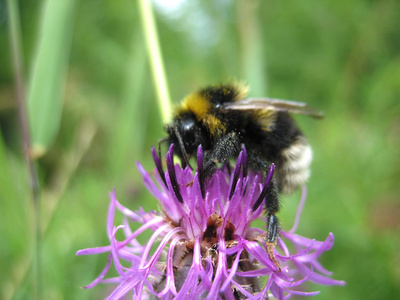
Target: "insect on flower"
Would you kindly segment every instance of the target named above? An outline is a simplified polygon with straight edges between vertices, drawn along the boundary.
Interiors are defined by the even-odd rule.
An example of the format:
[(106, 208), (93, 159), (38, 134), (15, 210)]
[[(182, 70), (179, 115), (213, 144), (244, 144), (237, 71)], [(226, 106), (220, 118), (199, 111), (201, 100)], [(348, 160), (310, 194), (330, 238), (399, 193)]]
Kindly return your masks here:
[[(309, 292), (299, 291), (295, 288), (308, 280), (324, 285), (343, 285), (344, 281), (339, 281), (329, 278), (330, 273), (323, 268), (317, 260), (324, 251), (330, 250), (333, 245), (333, 234), (329, 234), (325, 241), (318, 241), (300, 236), (295, 233), (305, 199), (305, 191), (303, 193), (293, 229), (287, 231), (281, 230), (277, 238), (276, 247), (272, 248), (273, 254), (281, 269), (279, 273), (268, 247), (267, 236), (268, 232), (262, 228), (252, 227), (252, 222), (262, 215), (264, 195), (257, 209), (253, 209), (254, 204), (258, 201), (274, 172), (273, 166), (265, 178), (261, 172), (246, 172), (247, 157), (245, 149), (239, 154), (234, 172), (230, 174), (225, 167), (217, 168), (208, 180), (204, 182), (205, 198), (201, 192), (201, 180), (203, 169), (203, 152), (200, 146), (197, 155), (198, 169), (193, 173), (189, 167), (183, 168), (173, 162), (173, 145), (166, 154), (167, 170), (163, 171), (160, 160), (154, 148), (152, 150), (157, 172), (147, 173), (140, 164), (137, 164), (145, 185), (150, 192), (160, 203), (160, 212), (146, 212), (141, 209), (132, 212), (117, 201), (115, 191), (110, 196), (111, 200), (107, 223), (107, 231), (110, 242), (108, 246), (81, 250), (76, 254), (81, 255), (108, 253), (108, 262), (99, 276), (85, 288), (90, 288), (101, 282), (118, 284), (107, 299), (120, 299), (131, 292), (134, 299), (265, 299), (272, 297), (283, 299), (291, 295), (314, 295), (319, 292)], [(114, 226), (114, 217), (117, 210), (124, 215), (123, 225)], [(118, 277), (103, 279), (113, 263), (118, 273)], [(146, 231), (151, 232), (150, 237), (142, 244), (136, 239)], [(126, 237), (120, 241), (116, 239), (116, 233), (121, 229)], [(292, 254), (289, 249), (295, 249), (296, 253)], [(138, 224), (139, 228), (135, 230), (131, 229)]]
[[(278, 196), (278, 192), (285, 193), (292, 192), (304, 184), (309, 177), (312, 157), (312, 151), (306, 138), (291, 117), (290, 113), (304, 114), (316, 118), (323, 117), (320, 112), (304, 103), (277, 99), (263, 98), (245, 98), (247, 88), (238, 84), (222, 84), (208, 87), (187, 96), (177, 108), (172, 122), (164, 127), (169, 136), (159, 141), (159, 152), (161, 157), (160, 146), (161, 142), (174, 143), (179, 146), (176, 150), (184, 165), (190, 166), (190, 157), (195, 155), (200, 144), (204, 152), (204, 165), (199, 171), (201, 192), (204, 199), (205, 191), (203, 182), (211, 176), (217, 167), (218, 163), (228, 163), (232, 158), (236, 158), (243, 147), (248, 150), (244, 172), (246, 178), (247, 166), (252, 170), (266, 172), (268, 179), (257, 201), (252, 204), (252, 209), (257, 210), (261, 203), (264, 202), (267, 219), (267, 238), (269, 255), (279, 269), (279, 265), (273, 254), (273, 248), (276, 243), (279, 230), (279, 221), (276, 215), (280, 208)], [(174, 183), (173, 187), (176, 192), (178, 188)], [(276, 178), (271, 179), (274, 173)]]
[(165, 142), (169, 145), (173, 143), (177, 145), (176, 154), (181, 158), (184, 165), (190, 165), (189, 159), (196, 155), (197, 147), (201, 144), (204, 152), (204, 172), (206, 177), (210, 176), (219, 163), (223, 163), (238, 156), (243, 145), (247, 150), (247, 157), (250, 168), (260, 171), (268, 171), (270, 164), (275, 162), (277, 182), (280, 192), (289, 193), (302, 186), (308, 178), (310, 173), (309, 168), (312, 158), (312, 152), (307, 140), (290, 114), (299, 114), (306, 115), (319, 119), (323, 117), (322, 113), (305, 103), (286, 100), (267, 98), (246, 98), (247, 87), (236, 83), (228, 84), (213, 85), (188, 95), (176, 109), (171, 123), (164, 126), (168, 136), (160, 141), (159, 144)]

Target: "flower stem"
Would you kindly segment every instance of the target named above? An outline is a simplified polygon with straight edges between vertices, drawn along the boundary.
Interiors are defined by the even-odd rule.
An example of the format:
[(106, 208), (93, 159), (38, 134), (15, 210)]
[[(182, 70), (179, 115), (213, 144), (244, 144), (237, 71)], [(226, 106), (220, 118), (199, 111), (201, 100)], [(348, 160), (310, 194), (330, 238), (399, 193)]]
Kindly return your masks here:
[(26, 109), (26, 103), (25, 85), (23, 59), (21, 43), (20, 22), (18, 7), (18, 2), (14, 0), (7, 0), (8, 14), (8, 20), (9, 34), (13, 67), (16, 92), (16, 97), (21, 135), (22, 133), (23, 151), (29, 172), (30, 185), (35, 212), (34, 215), (34, 225), (33, 227), (35, 231), (34, 236), (33, 272), (34, 284), (34, 299), (39, 299), (41, 292), (40, 248), (41, 244), (41, 238), (39, 222), (40, 218), (40, 187), (34, 162), (30, 152), (31, 148), (31, 141)]
[(147, 47), (148, 54), (152, 70), (153, 78), (156, 87), (158, 103), (161, 111), (164, 122), (169, 122), (171, 118), (171, 109), (169, 92), (165, 72), (164, 65), (161, 53), (156, 26), (150, 0), (138, 0), (143, 29)]

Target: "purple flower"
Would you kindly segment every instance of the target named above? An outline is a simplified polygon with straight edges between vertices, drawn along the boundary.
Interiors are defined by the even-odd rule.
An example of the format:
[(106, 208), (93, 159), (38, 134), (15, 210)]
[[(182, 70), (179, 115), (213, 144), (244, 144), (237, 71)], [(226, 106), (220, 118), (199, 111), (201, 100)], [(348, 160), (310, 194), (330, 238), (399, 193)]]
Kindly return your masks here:
[[(266, 243), (266, 231), (262, 228), (250, 227), (253, 220), (263, 217), (263, 203), (253, 211), (252, 207), (259, 197), (264, 187), (268, 186), (274, 171), (273, 164), (265, 181), (261, 173), (247, 172), (245, 149), (239, 156), (235, 170), (231, 176), (226, 166), (216, 170), (212, 177), (205, 181), (202, 169), (203, 155), (200, 146), (198, 153), (198, 170), (194, 173), (188, 168), (183, 169), (173, 162), (173, 145), (167, 153), (167, 172), (163, 171), (160, 159), (153, 148), (152, 152), (158, 171), (152, 176), (138, 164), (146, 187), (160, 203), (160, 212), (131, 211), (117, 201), (115, 191), (110, 194), (111, 201), (108, 214), (107, 230), (110, 241), (108, 246), (79, 250), (76, 255), (109, 253), (108, 262), (99, 276), (85, 288), (90, 288), (100, 283), (114, 283), (118, 285), (107, 299), (120, 299), (132, 291), (134, 299), (267, 299), (271, 297), (285, 299), (294, 294), (306, 296), (320, 293), (301, 291), (299, 286), (308, 280), (324, 285), (344, 285), (344, 281), (338, 281), (327, 277), (332, 274), (325, 270), (316, 259), (324, 252), (331, 249), (333, 245), (333, 233), (329, 234), (325, 241), (318, 241), (294, 234), (307, 196), (304, 188), (293, 228), (288, 231), (281, 230), (275, 247)], [(114, 226), (114, 218), (116, 209), (124, 215), (124, 225)], [(104, 279), (112, 263), (119, 276), (112, 278)], [(151, 233), (150, 237), (143, 245), (136, 238), (146, 231)], [(116, 240), (116, 233), (122, 229), (125, 236), (123, 241)], [(139, 225), (138, 229), (132, 230), (131, 225)], [(295, 250), (293, 255), (289, 249)]]

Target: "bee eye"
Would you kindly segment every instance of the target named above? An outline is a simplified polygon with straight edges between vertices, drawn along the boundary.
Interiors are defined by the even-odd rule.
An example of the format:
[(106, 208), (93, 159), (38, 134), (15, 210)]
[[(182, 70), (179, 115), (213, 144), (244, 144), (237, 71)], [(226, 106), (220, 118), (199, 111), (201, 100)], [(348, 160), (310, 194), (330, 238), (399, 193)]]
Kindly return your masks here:
[(185, 140), (188, 139), (193, 139), (194, 137), (194, 133), (193, 133), (196, 127), (196, 126), (195, 122), (193, 118), (184, 118), (186, 119), (182, 119), (180, 125), (181, 131)]
[(182, 122), (182, 130), (185, 134), (185, 136), (189, 134), (194, 130), (195, 126), (194, 122), (192, 121), (194, 120), (187, 120), (184, 122)]

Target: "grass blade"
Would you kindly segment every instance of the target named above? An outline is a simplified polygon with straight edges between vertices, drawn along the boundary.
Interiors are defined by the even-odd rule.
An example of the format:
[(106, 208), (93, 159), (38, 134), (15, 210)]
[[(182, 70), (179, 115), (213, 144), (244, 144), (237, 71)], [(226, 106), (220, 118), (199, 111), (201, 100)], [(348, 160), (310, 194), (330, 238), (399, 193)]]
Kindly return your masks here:
[(42, 23), (39, 30), (39, 40), (29, 80), (28, 95), (28, 111), (32, 136), (33, 151), (33, 155), (38, 156), (44, 154), (55, 138), (58, 131), (62, 110), (62, 90), (65, 79), (70, 46), (71, 42), (71, 35), (74, 11), (74, 0), (60, 0), (56, 1), (48, 0), (44, 0), (41, 19)]

